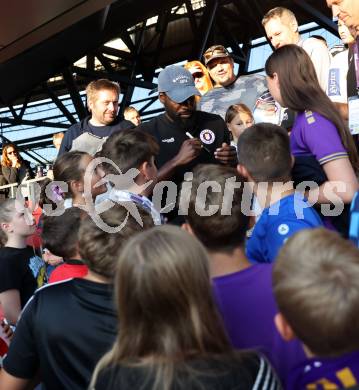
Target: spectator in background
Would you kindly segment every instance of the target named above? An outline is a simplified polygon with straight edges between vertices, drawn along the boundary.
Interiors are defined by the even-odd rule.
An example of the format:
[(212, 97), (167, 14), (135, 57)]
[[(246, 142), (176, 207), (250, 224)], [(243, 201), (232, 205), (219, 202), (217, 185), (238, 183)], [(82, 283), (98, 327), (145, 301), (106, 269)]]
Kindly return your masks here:
[(297, 20), (293, 12), (286, 8), (280, 7), (276, 7), (266, 13), (262, 20), (262, 24), (265, 30), (268, 39), (276, 50), (279, 48), (289, 44), (294, 44), (300, 46), (307, 52), (311, 59), (315, 68), (319, 83), (323, 91), (327, 91), (328, 75), (331, 58), (328, 48), (322, 41), (311, 37), (306, 39), (302, 39), (299, 33)]
[(273, 279), (273, 287), (279, 310), (275, 318), (276, 325), (284, 340), (291, 341), (297, 337), (303, 344), (307, 357), (292, 370), (287, 380), (287, 390), (312, 389), (329, 389), (358, 388), (359, 380), (359, 335), (358, 331), (359, 317), (359, 250), (337, 234), (324, 229), (303, 230), (287, 241), (280, 253), (274, 266)]
[(347, 88), (349, 67), (353, 60), (353, 45), (355, 44), (355, 40), (347, 26), (346, 26), (342, 20), (338, 20), (338, 30), (341, 40), (345, 46), (344, 50), (338, 53), (333, 57), (329, 71), (328, 86), (327, 94), (332, 102), (336, 105), (345, 121), (348, 122), (348, 86)]
[(355, 60), (359, 55), (359, 4), (357, 0), (327, 0), (328, 7), (332, 7), (333, 17), (338, 17), (349, 29), (351, 34), (356, 40), (355, 44), (353, 44), (354, 60), (350, 61), (349, 66), (349, 70), (347, 76), (347, 93), (348, 97), (353, 99), (348, 99), (348, 107), (349, 127), (352, 135), (356, 135), (355, 139), (358, 152), (359, 150), (359, 125), (358, 102), (358, 93), (359, 83), (358, 79), (359, 69), (359, 64), (357, 60)]
[(14, 144), (7, 144), (3, 146), (1, 163), (2, 169), (2, 174), (4, 177), (8, 184), (17, 183), (21, 183), (25, 179), (30, 179), (34, 177), (34, 174), (31, 168), (30, 164), (27, 160), (23, 160), (20, 155), (18, 150)]
[(101, 360), (97, 366), (90, 386), (90, 390), (145, 389), (191, 389), (222, 390), (245, 389), (278, 390), (280, 386), (267, 361), (253, 352), (235, 352), (229, 343), (212, 296), (208, 260), (205, 250), (199, 242), (178, 227), (164, 226), (151, 229), (129, 241), (119, 258), (115, 284), (120, 331), (111, 350)]
[(333, 17), (337, 17), (345, 23), (347, 27), (351, 30), (351, 34), (356, 38), (359, 38), (359, 2), (356, 0), (326, 0), (329, 7), (332, 8)]
[(53, 144), (55, 147), (58, 152), (61, 146), (62, 141), (64, 137), (64, 133), (62, 132), (57, 133), (53, 134)]
[(58, 155), (58, 157), (71, 150), (84, 151), (92, 155), (101, 149), (102, 145), (108, 136), (117, 131), (121, 131), (122, 129), (134, 127), (132, 123), (126, 120), (120, 122), (118, 115), (120, 88), (119, 84), (106, 79), (100, 79), (89, 83), (86, 89), (87, 101), (88, 109), (91, 114), (80, 122), (73, 125), (67, 130), (63, 139)]
[(132, 122), (136, 127), (141, 124), (142, 120), (141, 119), (140, 113), (134, 107), (130, 106), (128, 107), (126, 107), (124, 111), (124, 116), (125, 120)]
[(249, 109), (245, 104), (236, 104), (230, 106), (227, 110), (225, 117), (225, 121), (230, 132), (231, 132), (232, 138), (231, 144), (237, 148), (238, 139), (245, 129), (253, 125), (254, 123), (254, 119), (252, 113)]
[[(201, 95), (203, 95), (207, 92), (213, 88), (213, 85), (208, 71), (204, 65), (199, 61), (188, 61), (184, 66), (185, 69), (189, 70), (193, 77), (194, 79), (196, 89), (197, 88)], [(199, 101), (201, 97), (199, 95), (197, 101), (198, 102)]]
[(220, 115), (224, 119), (227, 110), (229, 106), (240, 102), (248, 106), (255, 118), (256, 122), (269, 122), (280, 123), (281, 119), (281, 112), (268, 92), (266, 81), (264, 76), (256, 74), (237, 77), (234, 72), (234, 61), (227, 49), (220, 45), (214, 45), (207, 49), (204, 55), (204, 61), (209, 73), (215, 84), (213, 88), (203, 95), (199, 104), (199, 109), (203, 111)]

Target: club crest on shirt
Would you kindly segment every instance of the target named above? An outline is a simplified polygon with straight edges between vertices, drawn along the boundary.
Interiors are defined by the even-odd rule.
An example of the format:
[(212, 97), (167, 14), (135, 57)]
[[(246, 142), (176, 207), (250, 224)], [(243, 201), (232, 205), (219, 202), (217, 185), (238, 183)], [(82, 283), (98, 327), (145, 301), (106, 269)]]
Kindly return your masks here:
[(209, 129), (205, 129), (200, 132), (200, 139), (203, 143), (208, 144), (212, 144), (215, 140), (215, 135), (213, 131)]
[(280, 235), (284, 235), (288, 234), (289, 230), (289, 226), (286, 224), (281, 224), (278, 228), (278, 232)]

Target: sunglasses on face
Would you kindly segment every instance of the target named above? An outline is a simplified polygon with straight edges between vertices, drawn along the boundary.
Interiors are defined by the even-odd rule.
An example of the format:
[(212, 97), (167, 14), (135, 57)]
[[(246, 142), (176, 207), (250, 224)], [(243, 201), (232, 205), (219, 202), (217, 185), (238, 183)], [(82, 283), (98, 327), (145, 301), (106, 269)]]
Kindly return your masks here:
[(197, 73), (193, 73), (192, 75), (194, 79), (199, 78), (201, 78), (205, 75), (201, 72), (195, 72)]

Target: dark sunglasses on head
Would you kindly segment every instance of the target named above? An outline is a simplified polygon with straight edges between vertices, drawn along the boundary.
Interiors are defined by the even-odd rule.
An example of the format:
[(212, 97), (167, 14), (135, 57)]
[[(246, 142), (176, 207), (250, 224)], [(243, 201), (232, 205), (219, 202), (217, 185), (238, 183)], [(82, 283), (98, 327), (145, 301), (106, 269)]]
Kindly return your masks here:
[(213, 56), (216, 55), (220, 55), (229, 56), (229, 52), (221, 45), (216, 45), (207, 49), (203, 56), (205, 60), (207, 60)]

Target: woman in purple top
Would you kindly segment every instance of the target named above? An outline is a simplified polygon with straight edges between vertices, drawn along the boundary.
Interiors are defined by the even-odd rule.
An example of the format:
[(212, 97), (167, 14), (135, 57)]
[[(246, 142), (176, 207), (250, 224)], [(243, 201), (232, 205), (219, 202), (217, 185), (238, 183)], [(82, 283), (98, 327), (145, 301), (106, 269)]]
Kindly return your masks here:
[[(314, 204), (349, 204), (359, 187), (356, 173), (359, 169), (359, 161), (354, 142), (348, 129), (336, 108), (320, 87), (312, 61), (303, 49), (295, 45), (286, 45), (273, 52), (267, 61), (265, 67), (269, 89), (272, 95), (283, 107), (287, 107), (298, 113), (290, 137), (292, 154), (296, 157), (293, 172), (293, 179), (296, 184), (305, 181), (313, 181), (319, 185), (319, 191), (309, 190), (308, 195), (309, 201)], [(341, 221), (332, 220), (339, 230), (346, 234), (346, 224)]]

